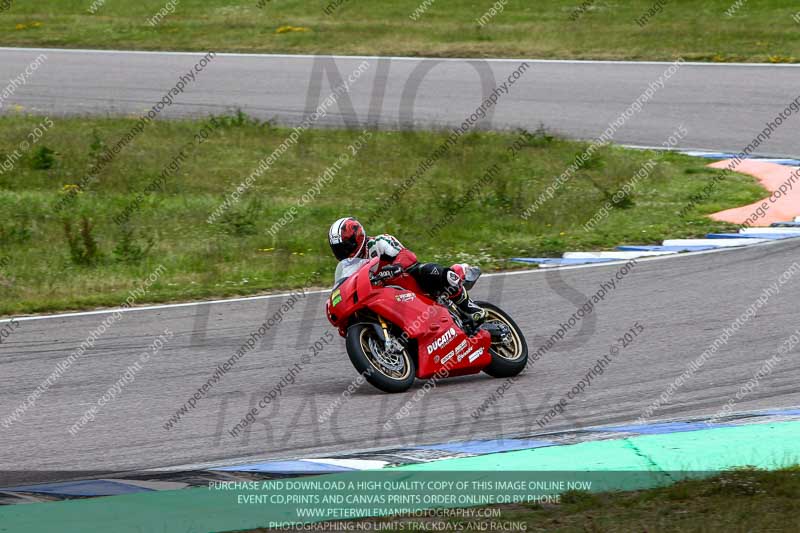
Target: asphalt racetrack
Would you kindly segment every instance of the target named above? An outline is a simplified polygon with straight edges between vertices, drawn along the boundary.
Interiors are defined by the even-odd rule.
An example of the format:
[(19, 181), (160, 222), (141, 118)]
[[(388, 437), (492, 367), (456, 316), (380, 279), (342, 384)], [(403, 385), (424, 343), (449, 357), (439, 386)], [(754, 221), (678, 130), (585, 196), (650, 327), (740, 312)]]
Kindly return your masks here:
[[(496, 105), (478, 127), (501, 129), (523, 127), (532, 130), (541, 125), (573, 138), (595, 139), (651, 86), (651, 95), (639, 110), (631, 114), (612, 136), (615, 143), (660, 146), (681, 124), (689, 131), (678, 147), (740, 152), (800, 94), (797, 83), (800, 65), (679, 64), (670, 75), (670, 63), (528, 61), (529, 65), (499, 98)], [(314, 126), (442, 127), (459, 126), (495, 88), (503, 84), (523, 60), (454, 60), (394, 58), (363, 58), (218, 54), (160, 116), (164, 118), (228, 113), (238, 108), (253, 116), (295, 126), (366, 60), (366, 65), (350, 86), (349, 94)], [(205, 54), (44, 50), (0, 48), (0, 80), (18, 77), (41, 53), (47, 56), (28, 81), (3, 103), (2, 111), (18, 110), (53, 115), (143, 115)], [(753, 154), (797, 156), (797, 119), (783, 123)]]
[[(800, 244), (792, 240), (695, 255), (640, 261), (622, 274), (622, 263), (556, 271), (517, 272), (486, 277), (475, 288), (477, 298), (488, 298), (506, 309), (521, 325), (533, 353), (586, 301), (614, 279), (615, 288), (607, 290), (602, 301), (534, 364), (477, 420), (470, 415), (503, 383), (484, 374), (437, 382), (436, 389), (411, 404), (406, 417), (395, 416), (423, 385), (401, 395), (386, 395), (364, 384), (322, 424), (318, 419), (357, 376), (338, 337), (307, 364), (242, 434), (233, 438), (228, 431), (267, 394), (330, 328), (323, 315), (324, 293), (309, 294), (247, 355), (213, 386), (208, 395), (168, 431), (163, 425), (265, 319), (280, 307), (286, 296), (126, 312), (18, 421), (3, 429), (0, 470), (39, 471), (160, 468), (183, 465), (226, 464), (255, 459), (323, 456), (330, 453), (527, 434), (636, 420), (653, 401), (760, 298), (762, 303), (698, 370), (671, 395), (667, 404), (652, 414), (652, 419), (716, 413), (796, 329), (800, 281), (798, 259)], [(20, 321), (20, 327), (0, 347), (0, 417), (4, 418), (108, 316), (103, 313)], [(800, 363), (786, 355), (774, 370), (736, 404), (734, 411), (800, 405)], [(175, 335), (97, 415), (73, 436), (69, 430), (165, 327)], [(578, 383), (615, 342), (638, 323), (644, 330), (611, 359), (611, 365), (542, 430), (535, 422)], [(383, 424), (392, 418), (395, 427), (387, 430)]]

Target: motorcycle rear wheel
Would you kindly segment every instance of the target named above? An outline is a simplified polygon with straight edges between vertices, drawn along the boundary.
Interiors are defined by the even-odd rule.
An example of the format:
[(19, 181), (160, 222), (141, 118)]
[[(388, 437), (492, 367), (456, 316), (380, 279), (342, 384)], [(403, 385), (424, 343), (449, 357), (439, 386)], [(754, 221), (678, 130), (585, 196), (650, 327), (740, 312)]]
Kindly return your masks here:
[(511, 329), (511, 342), (508, 346), (500, 343), (493, 343), (489, 350), (493, 361), (483, 371), (492, 377), (499, 378), (512, 377), (517, 375), (525, 369), (528, 359), (528, 347), (524, 336), (519, 327), (510, 316), (498, 307), (487, 302), (475, 302), (487, 311), (487, 322), (494, 321), (501, 323)]
[(362, 374), (369, 383), (380, 390), (390, 393), (397, 393), (406, 391), (413, 385), (416, 374), (416, 365), (414, 359), (410, 356), (408, 347), (404, 346), (401, 353), (386, 353), (382, 348), (382, 341), (372, 325), (360, 323), (349, 327), (346, 336), (346, 349), (351, 362), (357, 371)]

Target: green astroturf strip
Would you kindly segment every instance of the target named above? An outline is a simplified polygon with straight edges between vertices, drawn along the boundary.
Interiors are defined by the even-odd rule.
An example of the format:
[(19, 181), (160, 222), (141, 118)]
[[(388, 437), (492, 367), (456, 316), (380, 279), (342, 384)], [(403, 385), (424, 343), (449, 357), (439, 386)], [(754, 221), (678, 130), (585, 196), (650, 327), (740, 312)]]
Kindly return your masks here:
[(625, 439), (586, 442), (573, 445), (547, 447), (497, 454), (447, 460), (399, 467), (404, 470), (469, 471), (485, 470), (618, 471), (675, 471), (694, 470), (698, 471), (721, 470), (747, 465), (765, 469), (773, 469), (794, 464), (800, 460), (800, 421), (737, 426), (696, 431), (637, 436)]
[[(713, 471), (748, 465), (766, 469), (773, 469), (798, 463), (800, 458), (800, 421), (748, 425), (669, 434), (637, 436), (625, 439), (597, 441), (466, 458), (460, 458), (388, 469), (381, 472), (357, 472), (324, 476), (324, 480), (344, 480), (363, 479), (368, 476), (376, 479), (391, 472), (404, 475), (407, 480), (437, 472), (442, 476), (443, 472), (538, 471), (644, 472), (641, 477), (616, 477), (627, 481), (617, 488), (644, 488), (646, 483), (654, 485), (664, 481), (656, 476), (647, 477), (647, 472)], [(267, 505), (239, 505), (236, 491), (212, 491), (201, 488), (63, 502), (6, 506), (0, 509), (0, 532), (47, 531), (92, 533), (112, 531), (120, 532), (223, 531), (264, 526), (270, 521), (291, 519), (295, 504), (290, 509)], [(266, 490), (259, 493), (278, 492)]]

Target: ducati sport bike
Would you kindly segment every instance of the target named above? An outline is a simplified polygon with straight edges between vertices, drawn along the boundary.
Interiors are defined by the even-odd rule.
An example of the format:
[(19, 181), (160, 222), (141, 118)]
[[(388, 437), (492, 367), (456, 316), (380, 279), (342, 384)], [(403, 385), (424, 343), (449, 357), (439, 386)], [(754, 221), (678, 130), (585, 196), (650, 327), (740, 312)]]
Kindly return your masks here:
[[(523, 333), (511, 317), (497, 306), (487, 302), (475, 302), (487, 311), (487, 319), (478, 326), (462, 317), (455, 305), (447, 298), (433, 299), (422, 290), (411, 275), (404, 272), (389, 279), (381, 279), (377, 274), (379, 259), (348, 258), (338, 263), (335, 275), (335, 283), (326, 305), (327, 317), (345, 339), (347, 353), (354, 367), (370, 384), (383, 391), (393, 393), (409, 390), (416, 378), (424, 379), (460, 376), (482, 372), (500, 378), (516, 376), (525, 368), (528, 358), (528, 349)], [(472, 288), (480, 276), (480, 268), (459, 263), (450, 268), (458, 274), (467, 290)]]

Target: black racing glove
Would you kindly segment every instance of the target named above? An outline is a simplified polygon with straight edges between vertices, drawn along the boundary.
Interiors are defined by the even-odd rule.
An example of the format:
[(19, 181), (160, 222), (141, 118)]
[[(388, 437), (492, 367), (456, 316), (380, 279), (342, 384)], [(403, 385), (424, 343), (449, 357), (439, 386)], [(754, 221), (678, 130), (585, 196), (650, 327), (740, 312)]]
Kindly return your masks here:
[(402, 273), (403, 269), (400, 265), (386, 265), (379, 271), (373, 275), (373, 281), (377, 282), (384, 281), (397, 276)]

